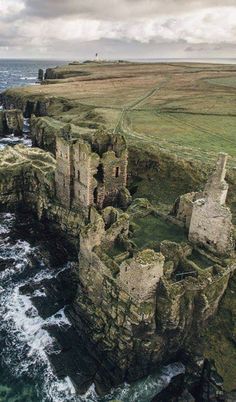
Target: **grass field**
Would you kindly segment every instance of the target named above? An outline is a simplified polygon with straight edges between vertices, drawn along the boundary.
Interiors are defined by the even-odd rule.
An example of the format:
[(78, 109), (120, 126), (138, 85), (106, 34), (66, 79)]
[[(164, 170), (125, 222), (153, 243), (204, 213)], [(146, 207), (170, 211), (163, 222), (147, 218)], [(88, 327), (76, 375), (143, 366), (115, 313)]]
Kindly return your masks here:
[[(61, 67), (54, 70), (61, 77), (65, 77), (59, 80), (48, 80), (55, 85), (34, 86), (19, 90), (27, 97), (60, 97), (70, 102), (70, 110), (60, 111), (52, 110), (52, 114), (60, 120), (69, 121), (83, 128), (89, 120), (81, 111), (91, 110), (95, 111), (89, 122), (103, 125), (113, 130), (122, 119), (122, 127), (130, 143), (139, 142), (144, 146), (148, 147), (150, 143), (166, 148), (185, 158), (211, 159), (217, 152), (222, 151), (228, 152), (236, 162), (235, 134), (236, 130), (236, 66), (192, 63), (152, 64), (118, 63), (87, 63)], [(8, 91), (17, 94), (17, 89)]]
[(206, 174), (212, 166), (219, 152), (227, 152), (231, 157), (228, 163), (230, 170), (230, 188), (229, 201), (236, 220), (236, 69), (236, 65), (226, 65), (191, 63), (123, 63), (94, 63), (76, 64), (53, 69), (54, 79), (49, 79), (42, 85), (8, 90), (7, 94), (14, 99), (28, 100), (45, 99), (50, 103), (48, 114), (54, 119), (54, 123), (71, 123), (82, 132), (106, 128), (125, 134), (129, 148), (130, 187), (136, 188), (136, 197), (146, 197), (155, 204), (162, 205), (166, 211), (181, 193), (198, 190), (206, 180)]

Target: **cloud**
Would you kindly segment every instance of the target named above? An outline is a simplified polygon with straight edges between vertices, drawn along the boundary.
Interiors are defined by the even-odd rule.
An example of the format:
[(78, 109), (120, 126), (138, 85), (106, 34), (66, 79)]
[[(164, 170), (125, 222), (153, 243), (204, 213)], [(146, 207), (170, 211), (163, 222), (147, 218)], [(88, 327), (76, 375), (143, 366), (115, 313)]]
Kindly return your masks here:
[(169, 49), (182, 49), (188, 53), (193, 51), (209, 53), (209, 50), (222, 51), (224, 45), (228, 52), (232, 51), (232, 47), (236, 42), (236, 13), (235, 0), (152, 0), (67, 0), (0, 0), (0, 46), (15, 49), (21, 49), (22, 53), (35, 49), (47, 54), (55, 48), (60, 55), (75, 54), (83, 44), (89, 44), (100, 41), (101, 45), (106, 41), (114, 43), (132, 43), (136, 50), (135, 42), (142, 44), (142, 49), (149, 44), (163, 48), (163, 44)]
[(173, 17), (162, 15), (155, 17), (135, 19), (131, 24), (130, 21), (105, 21), (88, 19), (84, 19), (77, 17), (67, 20), (60, 17), (52, 20), (49, 24), (47, 20), (41, 19), (35, 25), (35, 21), (30, 19), (23, 24), (19, 21), (15, 23), (20, 36), (32, 38), (39, 37), (41, 41), (51, 40), (55, 39), (64, 41), (75, 40), (79, 42), (97, 40), (105, 38), (112, 39), (135, 40), (145, 43), (151, 40), (158, 42), (175, 42), (182, 40), (188, 43), (201, 43), (205, 42), (210, 43), (232, 42), (236, 41), (236, 8), (232, 7), (224, 7), (220, 8), (208, 9), (186, 13)]
[(44, 18), (70, 17), (77, 16), (90, 19), (111, 20), (124, 20), (145, 17), (149, 18), (155, 15), (179, 14), (188, 11), (192, 11), (211, 7), (234, 6), (236, 0), (166, 0), (96, 0), (65, 0), (25, 0), (25, 13), (29, 15)]

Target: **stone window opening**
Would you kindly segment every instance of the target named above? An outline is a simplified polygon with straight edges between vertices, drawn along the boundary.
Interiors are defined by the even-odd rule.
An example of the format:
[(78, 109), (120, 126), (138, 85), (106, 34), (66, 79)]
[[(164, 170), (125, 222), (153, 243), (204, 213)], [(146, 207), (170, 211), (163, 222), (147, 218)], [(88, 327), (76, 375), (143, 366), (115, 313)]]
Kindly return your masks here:
[(117, 179), (120, 175), (120, 168), (118, 167), (117, 166), (115, 172), (115, 176)]
[(101, 163), (98, 165), (97, 172), (94, 176), (98, 183), (104, 183), (104, 169), (102, 164)]
[(97, 186), (94, 190), (93, 194), (94, 198), (94, 204), (97, 204), (98, 198), (98, 191)]
[(80, 180), (80, 172), (81, 171), (77, 170), (77, 176), (79, 182)]

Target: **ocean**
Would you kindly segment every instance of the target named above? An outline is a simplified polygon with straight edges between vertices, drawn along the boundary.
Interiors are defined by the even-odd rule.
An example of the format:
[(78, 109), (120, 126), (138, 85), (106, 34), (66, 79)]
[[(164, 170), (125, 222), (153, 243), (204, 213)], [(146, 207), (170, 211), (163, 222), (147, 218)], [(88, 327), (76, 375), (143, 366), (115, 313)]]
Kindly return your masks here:
[[(44, 229), (46, 228), (24, 213), (11, 213), (3, 210), (0, 214), (0, 402), (107, 402), (113, 400), (124, 402), (150, 402), (153, 397), (169, 383), (174, 376), (184, 371), (183, 365), (177, 362), (163, 367), (157, 372), (140, 381), (130, 385), (124, 384), (102, 397), (97, 396), (94, 385), (90, 385), (85, 393), (78, 393), (69, 374), (70, 368), (68, 361), (64, 358), (63, 345), (59, 341), (69, 334), (73, 335), (75, 350), (77, 340), (65, 313), (66, 301), (62, 302), (59, 294), (52, 300), (48, 291), (52, 286), (56, 289), (61, 287), (63, 282), (69, 277), (71, 270), (71, 263), (61, 251), (65, 246), (60, 239), (56, 239)], [(38, 69), (50, 67), (64, 63), (66, 61), (0, 60), (0, 91), (13, 86), (36, 85)], [(22, 142), (27, 146), (31, 146), (30, 135), (27, 121), (25, 121), (25, 132), (22, 138), (11, 135), (0, 139), (0, 149)], [(87, 354), (80, 342), (80, 359), (77, 363), (77, 374), (84, 375), (83, 353)], [(52, 361), (56, 361), (60, 369), (55, 371)]]

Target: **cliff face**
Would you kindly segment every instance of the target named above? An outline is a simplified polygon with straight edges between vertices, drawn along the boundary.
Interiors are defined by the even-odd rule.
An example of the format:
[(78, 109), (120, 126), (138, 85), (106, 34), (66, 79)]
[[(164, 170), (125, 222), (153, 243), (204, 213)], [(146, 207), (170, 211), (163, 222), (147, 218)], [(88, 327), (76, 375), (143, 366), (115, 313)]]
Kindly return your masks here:
[(13, 109), (9, 110), (0, 111), (0, 135), (13, 134), (18, 135), (22, 133), (23, 127), (23, 115), (21, 110)]
[(20, 145), (13, 147), (8, 147), (3, 151), (1, 153), (0, 172), (1, 176), (0, 184), (1, 188), (0, 198), (2, 206), (6, 206), (10, 208), (15, 207), (20, 203), (31, 206), (34, 210), (41, 197), (49, 200), (52, 196), (54, 192), (53, 176), (55, 167), (55, 161), (51, 156), (38, 149), (30, 149)]

